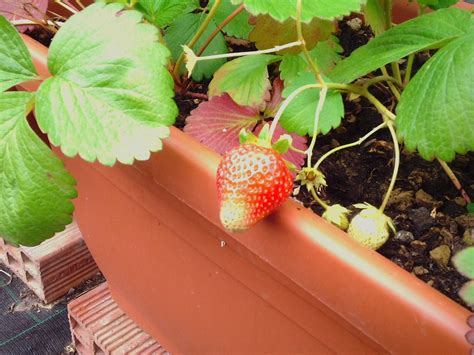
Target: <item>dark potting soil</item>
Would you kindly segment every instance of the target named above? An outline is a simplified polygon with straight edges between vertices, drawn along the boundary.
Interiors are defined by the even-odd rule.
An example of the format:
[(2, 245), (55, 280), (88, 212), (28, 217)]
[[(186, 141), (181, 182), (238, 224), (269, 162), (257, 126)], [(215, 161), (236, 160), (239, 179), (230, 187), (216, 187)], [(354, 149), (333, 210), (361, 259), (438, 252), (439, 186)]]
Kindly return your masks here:
[[(453, 255), (474, 241), (474, 214), (467, 213), (464, 201), (438, 163), (425, 161), (415, 153), (408, 152), (401, 147), (401, 163), (396, 185), (385, 213), (393, 218), (397, 231), (378, 252), (465, 307), (457, 293), (466, 279), (455, 270), (450, 260)], [(387, 189), (393, 169), (393, 144), (387, 130), (381, 130), (361, 145), (338, 152), (326, 159), (321, 168), (327, 179), (328, 186), (321, 195), (332, 204), (337, 203), (349, 208), (355, 203), (366, 202), (379, 207)], [(345, 117), (341, 126), (324, 136), (319, 136), (313, 155), (314, 162), (323, 154), (334, 147), (355, 141), (383, 121), (373, 106), (363, 97), (350, 102), (346, 96), (345, 105)], [(182, 129), (189, 114), (206, 97), (208, 82), (198, 83), (190, 81), (186, 90), (182, 90), (175, 97), (180, 112), (175, 125)], [(351, 17), (340, 21), (338, 35), (345, 57), (372, 37), (370, 29), (363, 26), (359, 29), (348, 26)], [(469, 195), (474, 198), (474, 153), (456, 157), (450, 165)], [(303, 187), (294, 197), (320, 215), (323, 210)], [(372, 89), (373, 94), (388, 107), (393, 107), (395, 103), (388, 89), (382, 85)], [(28, 34), (48, 45), (49, 34), (40, 28)], [(429, 53), (421, 53), (415, 57), (414, 67), (415, 72), (429, 57)], [(238, 44), (233, 50), (249, 50), (248, 46)]]

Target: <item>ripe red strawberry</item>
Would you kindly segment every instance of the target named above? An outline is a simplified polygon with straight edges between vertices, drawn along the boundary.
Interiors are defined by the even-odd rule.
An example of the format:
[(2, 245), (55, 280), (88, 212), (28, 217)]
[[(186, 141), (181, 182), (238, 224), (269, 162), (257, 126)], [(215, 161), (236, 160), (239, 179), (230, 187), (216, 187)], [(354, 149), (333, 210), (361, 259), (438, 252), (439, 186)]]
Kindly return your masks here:
[(271, 213), (287, 199), (292, 191), (293, 185), (293, 178), (281, 155), (273, 149), (264, 147), (254, 144), (243, 144), (227, 152), (224, 156), (218, 168), (216, 181), (220, 208), (220, 221), (226, 229), (233, 232), (245, 230)]

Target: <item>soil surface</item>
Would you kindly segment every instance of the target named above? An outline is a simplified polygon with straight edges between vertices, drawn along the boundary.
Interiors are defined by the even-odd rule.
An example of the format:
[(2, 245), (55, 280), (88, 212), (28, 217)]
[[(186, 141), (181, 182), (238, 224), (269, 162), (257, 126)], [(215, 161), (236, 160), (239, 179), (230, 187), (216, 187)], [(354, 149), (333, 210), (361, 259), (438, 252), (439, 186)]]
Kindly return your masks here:
[[(378, 252), (465, 307), (457, 292), (466, 280), (454, 268), (451, 262), (451, 256), (474, 242), (474, 214), (467, 214), (466, 204), (438, 163), (425, 161), (415, 153), (406, 152), (401, 146), (401, 165), (394, 191), (385, 212), (393, 218), (397, 231)], [(354, 210), (351, 206), (355, 203), (366, 202), (379, 207), (388, 186), (393, 167), (393, 144), (387, 129), (379, 132), (361, 145), (341, 151), (326, 159), (321, 168), (327, 179), (328, 186), (320, 195), (331, 203), (337, 203)], [(383, 121), (373, 106), (363, 97), (350, 102), (346, 96), (345, 105), (345, 118), (342, 125), (328, 134), (319, 137), (313, 154), (314, 162), (323, 154), (336, 146), (355, 141)], [(199, 83), (189, 82), (186, 90), (179, 90), (176, 99), (180, 112), (175, 124), (179, 128), (184, 128), (186, 116), (206, 98), (208, 82)], [(359, 29), (353, 18), (347, 18), (339, 23), (338, 38), (346, 56), (358, 47), (366, 43), (372, 36), (370, 29), (363, 26)], [(450, 164), (469, 196), (474, 197), (474, 153), (459, 157)], [(323, 210), (302, 187), (295, 198), (320, 215)], [(387, 87), (379, 86), (372, 90), (373, 94), (387, 106), (393, 108), (395, 103)], [(28, 34), (48, 46), (51, 35), (43, 30), (35, 30)], [(430, 53), (421, 53), (415, 58), (414, 67), (415, 72), (429, 57)], [(240, 43), (232, 49), (236, 51), (251, 49)]]

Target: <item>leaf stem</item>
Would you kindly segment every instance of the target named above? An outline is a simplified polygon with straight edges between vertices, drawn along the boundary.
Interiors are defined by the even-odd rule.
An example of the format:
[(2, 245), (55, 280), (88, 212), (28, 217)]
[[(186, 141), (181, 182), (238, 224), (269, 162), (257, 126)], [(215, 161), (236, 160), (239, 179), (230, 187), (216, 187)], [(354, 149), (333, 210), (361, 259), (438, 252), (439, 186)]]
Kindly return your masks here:
[(301, 48), (306, 60), (310, 66), (311, 69), (314, 74), (316, 79), (320, 84), (324, 84), (324, 80), (321, 75), (317, 64), (311, 57), (307, 49), (306, 44), (302, 32), (301, 18), (302, 6), (302, 0), (297, 0), (296, 20), (297, 36), (298, 39), (301, 43)]
[(414, 60), (415, 54), (413, 53), (411, 54), (410, 54), (408, 58), (404, 81), (403, 80), (403, 85), (406, 86), (409, 82), (411, 78), (411, 74)]
[(392, 71), (394, 75), (394, 76), (398, 83), (402, 84), (402, 80), (401, 76), (400, 69), (398, 62), (392, 62), (391, 65)]
[(61, 0), (54, 0), (54, 2), (67, 10), (74, 14), (78, 13), (78, 10), (71, 6), (65, 3)]
[[(394, 95), (397, 99), (398, 101), (400, 98), (400, 93), (396, 87), (394, 86), (392, 82), (388, 81), (387, 83), (391, 90)], [(383, 75), (388, 76), (390, 76), (389, 75), (385, 66), (383, 66), (380, 68), (383, 74)]]
[(366, 90), (361, 94), (364, 96), (373, 104), (382, 115), (387, 117), (392, 120), (395, 120), (396, 116), (389, 110), (374, 96), (369, 92)]
[(81, 0), (75, 0), (76, 4), (82, 9), (85, 9), (85, 5), (83, 5)]
[(237, 8), (219, 24), (216, 28), (208, 37), (204, 43), (198, 50), (196, 54), (198, 56), (200, 56), (205, 50), (218, 33), (231, 21), (239, 14), (245, 9), (245, 6), (246, 5), (242, 4)]
[(461, 183), (454, 173), (453, 171), (446, 162), (438, 158), (437, 159), (438, 161), (441, 166), (452, 182), (461, 195), (468, 204), (472, 202), (469, 196), (462, 186)]
[(381, 205), (378, 210), (383, 213), (389, 200), (391, 194), (393, 190), (397, 177), (400, 164), (400, 151), (398, 142), (395, 130), (393, 126), (393, 122), (387, 119), (384, 114), (384, 120), (387, 126), (390, 131), (394, 147), (395, 158), (393, 172), (391, 178), (390, 183)]
[[(191, 39), (187, 45), (191, 50), (197, 42), (205, 31), (215, 15), (217, 10), (220, 5), (222, 0), (215, 0), (215, 1), (204, 21), (200, 25), (197, 31)], [(173, 71), (173, 75), (178, 82), (180, 82), (180, 76), (179, 74), (181, 65), (182, 65), (185, 58), (185, 54), (183, 50), (178, 58)]]
[(314, 166), (314, 169), (317, 170), (324, 160), (328, 158), (331, 155), (341, 150), (345, 149), (362, 144), (364, 141), (381, 129), (387, 126), (387, 124), (384, 120), (384, 122), (374, 128), (369, 132), (367, 134), (360, 138), (356, 141), (336, 147), (330, 150), (320, 157)]
[(326, 99), (328, 88), (324, 83), (323, 86), (319, 94), (319, 98), (316, 109), (315, 114), (313, 132), (311, 142), (307, 150), (307, 166), (310, 167), (312, 166), (312, 155), (314, 147), (316, 142), (316, 138), (318, 134), (318, 129), (320, 118), (321, 112), (323, 108)]
[(387, 75), (381, 75), (369, 79), (363, 82), (363, 87), (366, 89), (371, 86), (380, 82), (387, 81), (388, 83), (388, 81), (392, 82), (396, 84), (398, 83), (396, 79), (391, 76)]

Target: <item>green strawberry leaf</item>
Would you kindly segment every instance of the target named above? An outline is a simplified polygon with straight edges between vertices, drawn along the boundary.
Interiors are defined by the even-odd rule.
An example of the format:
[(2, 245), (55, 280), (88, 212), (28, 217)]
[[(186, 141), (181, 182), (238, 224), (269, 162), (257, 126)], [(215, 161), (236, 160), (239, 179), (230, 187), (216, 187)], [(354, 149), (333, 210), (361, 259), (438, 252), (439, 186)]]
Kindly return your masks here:
[[(179, 16), (166, 30), (165, 39), (175, 62), (183, 51), (182, 45), (186, 45), (194, 35), (202, 21), (205, 19), (205, 13), (200, 14), (190, 13)], [(224, 59), (214, 59), (216, 60), (200, 61), (198, 62), (192, 72), (192, 79), (196, 81), (211, 78), (215, 71), (221, 67), (227, 61)], [(224, 36), (220, 32), (211, 42), (202, 55), (204, 56), (209, 55), (229, 53)], [(215, 21), (211, 22), (204, 32), (200, 39), (192, 49), (196, 53), (204, 43), (206, 39), (216, 28)], [(183, 73), (185, 66), (183, 65), (180, 72)]]
[[(342, 47), (340, 46), (336, 37), (331, 37), (328, 41), (320, 42), (310, 52), (311, 57), (315, 60), (322, 74), (328, 75), (334, 67), (341, 59)], [(291, 81), (296, 78), (303, 72), (309, 72), (310, 69), (302, 53), (295, 55), (284, 55), (280, 64), (280, 77), (284, 80), (286, 85), (291, 85)]]
[(60, 231), (72, 221), (73, 205), (69, 199), (76, 198), (75, 181), (65, 169), (63, 164), (31, 129), (25, 116), (31, 109), (33, 102), (34, 94), (23, 92), (6, 92), (0, 94), (0, 212), (0, 235), (10, 243), (31, 246), (36, 245)]
[(196, 0), (137, 0), (136, 9), (142, 12), (147, 20), (151, 23), (161, 28), (163, 28), (173, 22), (175, 18), (184, 13), (190, 12), (199, 7), (199, 2)]
[[(300, 135), (313, 135), (315, 110), (319, 100), (320, 89), (309, 89), (299, 94), (287, 107), (280, 119), (281, 125), (289, 132), (294, 132)], [(318, 128), (318, 133), (321, 132), (324, 134), (328, 133), (331, 129), (339, 126), (344, 115), (344, 109), (342, 97), (339, 92), (329, 91), (327, 95), (320, 117)], [(292, 92), (305, 85), (316, 83), (314, 76), (306, 73), (302, 73), (287, 87), (283, 90), (283, 96), (288, 97)]]
[(441, 47), (450, 41), (464, 35), (468, 32), (470, 25), (470, 16), (469, 12), (459, 9), (451, 8), (438, 11), (421, 16), (405, 22), (390, 29), (363, 46), (354, 51), (350, 56), (339, 63), (334, 69), (331, 74), (331, 78), (336, 82), (345, 83), (351, 82), (389, 63), (394, 62), (412, 53), (423, 50), (437, 48)]
[(398, 106), (396, 122), (398, 135), (402, 139), (409, 150), (417, 150), (423, 158), (430, 160), (436, 157), (449, 162), (454, 159), (456, 153), (463, 154), (474, 149), (474, 102), (473, 98), (474, 69), (474, 32), (453, 41), (436, 53), (421, 69), (415, 76), (403, 92)]
[(268, 71), (267, 67), (269, 64), (280, 60), (280, 56), (270, 55), (254, 55), (237, 58), (226, 63), (215, 73), (214, 77), (209, 86), (209, 96), (219, 96), (223, 93), (228, 93), (237, 104), (245, 106), (263, 107), (265, 103), (269, 98), (269, 90), (271, 86), (268, 76)]
[[(235, 17), (223, 28), (223, 32), (233, 37), (243, 39), (247, 39), (252, 28), (252, 27), (249, 23), (249, 15), (247, 12), (243, 11)], [(218, 8), (214, 18), (215, 22), (219, 24), (225, 20), (229, 15), (237, 9), (237, 6), (233, 5), (229, 0), (223, 0)], [(208, 5), (209, 9), (214, 4), (215, 0), (210, 0)]]
[(431, 8), (435, 10), (436, 10), (449, 7), (457, 3), (460, 0), (417, 0), (419, 4), (430, 7)]
[(14, 26), (10, 24), (6, 18), (0, 15), (0, 92), (2, 92), (17, 84), (34, 79), (37, 75), (37, 74), (30, 55), (26, 46)]
[(474, 279), (474, 247), (469, 247), (457, 253), (452, 259), (452, 262), (459, 272), (470, 279)]
[(383, 33), (386, 29), (390, 27), (391, 12), (392, 0), (367, 0), (366, 6), (364, 8), (364, 19), (370, 26), (375, 35), (378, 36)]
[[(331, 20), (341, 16), (348, 15), (352, 12), (356, 12), (360, 11), (361, 5), (365, 3), (365, 0), (311, 0), (302, 2), (302, 15), (301, 17), (303, 22), (308, 22), (315, 17)], [(296, 0), (274, 1), (276, 0), (231, 0), (233, 4), (239, 4), (244, 3), (247, 10), (253, 15), (268, 14), (277, 20), (281, 22), (289, 18), (296, 19)]]
[[(267, 15), (261, 15), (256, 18), (256, 22), (254, 28), (250, 34), (249, 39), (254, 42), (257, 48), (261, 50), (265, 49), (272, 48), (278, 45), (283, 45), (297, 40), (296, 21), (292, 19), (285, 20), (284, 22), (279, 22)], [(310, 23), (302, 25), (302, 32), (308, 49), (314, 48), (317, 43), (328, 39), (331, 33), (335, 31), (335, 23), (330, 21), (315, 18)], [(301, 52), (301, 47), (298, 46), (279, 51), (278, 54), (288, 54)]]
[(470, 306), (474, 306), (474, 281), (470, 281), (463, 285), (463, 286), (459, 292), (460, 297)]
[(136, 11), (121, 11), (122, 5), (96, 3), (70, 18), (57, 33), (50, 47), (48, 65), (52, 77), (43, 82), (37, 94), (36, 115), (40, 127), (48, 136), (52, 144), (60, 147), (64, 154), (71, 157), (78, 154), (87, 161), (99, 160), (102, 164), (113, 165), (117, 160), (125, 164), (132, 164), (134, 159), (145, 160), (154, 152), (162, 148), (161, 140), (169, 135), (169, 128), (178, 113), (173, 98), (173, 80), (166, 68), (169, 52), (163, 45), (157, 42), (157, 29), (152, 25), (141, 23), (141, 14)]

